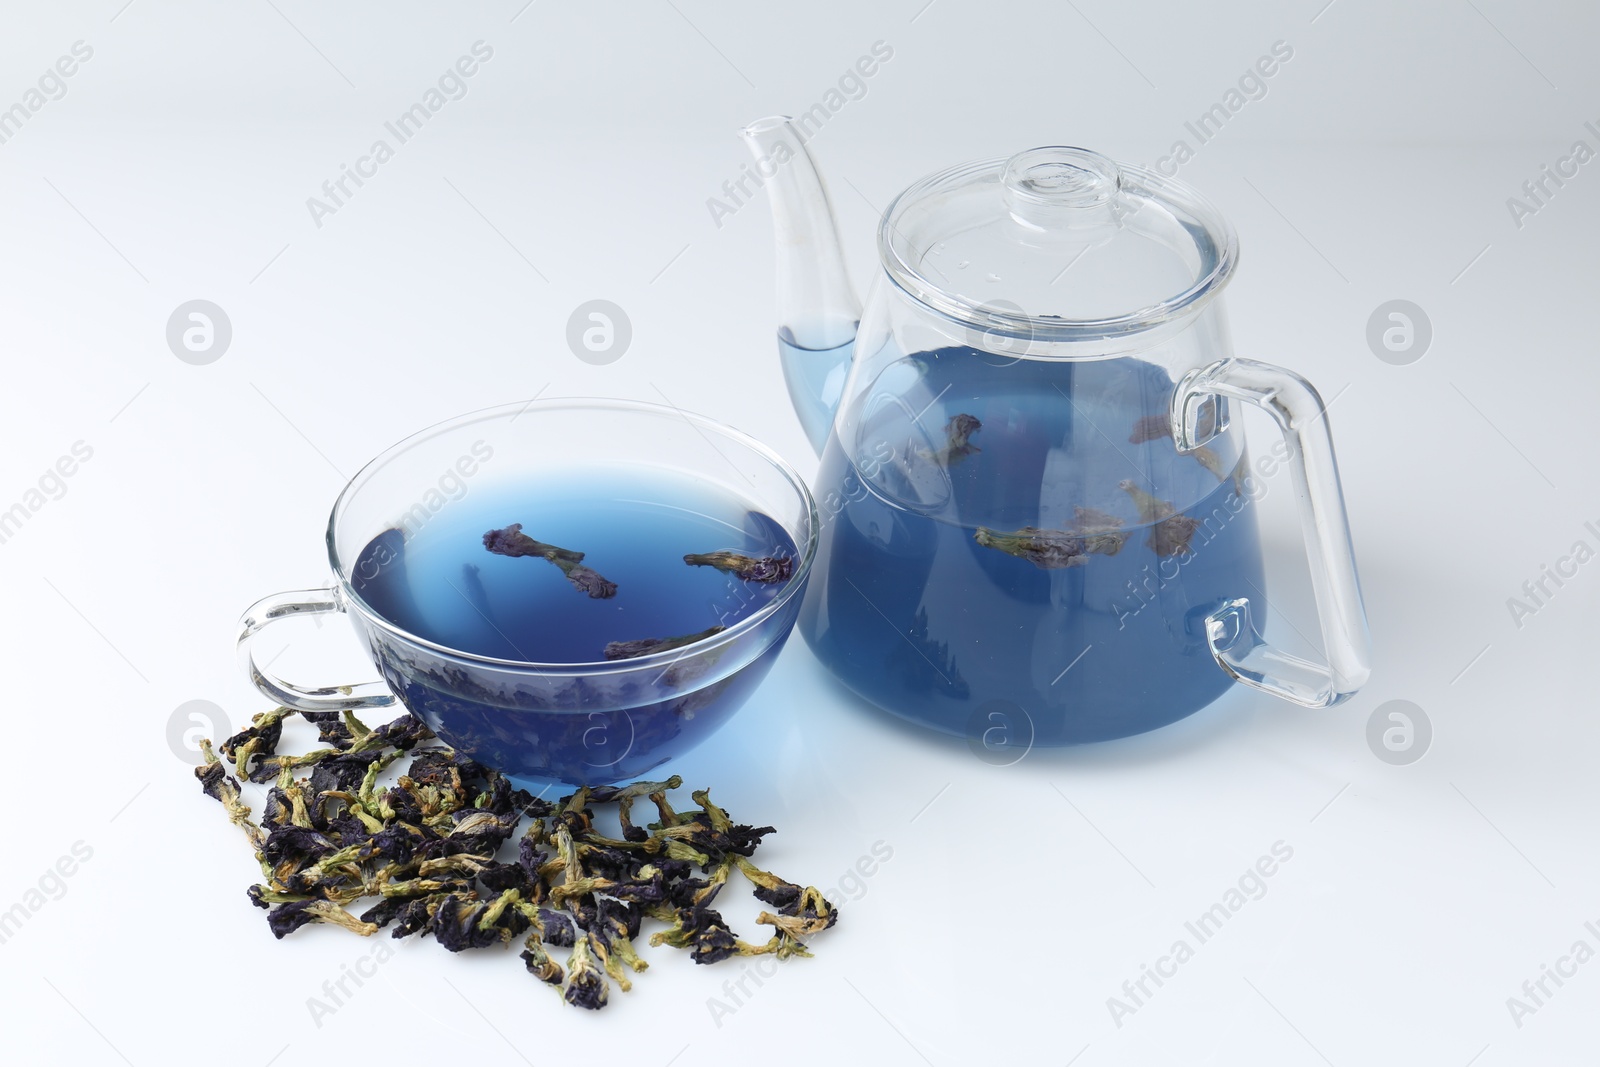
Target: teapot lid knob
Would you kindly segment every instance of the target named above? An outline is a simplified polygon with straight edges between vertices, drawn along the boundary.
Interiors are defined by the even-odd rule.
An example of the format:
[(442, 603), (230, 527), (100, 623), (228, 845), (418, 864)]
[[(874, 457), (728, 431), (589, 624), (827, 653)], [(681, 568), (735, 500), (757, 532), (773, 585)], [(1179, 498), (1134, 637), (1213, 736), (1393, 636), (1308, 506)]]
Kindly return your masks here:
[(1011, 157), (1006, 163), (1001, 179), (1007, 206), (1020, 219), (1042, 225), (1059, 224), (1062, 209), (1082, 210), (1108, 205), (1118, 194), (1121, 187), (1121, 171), (1113, 160), (1096, 152), (1076, 147), (1052, 146), (1026, 150)]

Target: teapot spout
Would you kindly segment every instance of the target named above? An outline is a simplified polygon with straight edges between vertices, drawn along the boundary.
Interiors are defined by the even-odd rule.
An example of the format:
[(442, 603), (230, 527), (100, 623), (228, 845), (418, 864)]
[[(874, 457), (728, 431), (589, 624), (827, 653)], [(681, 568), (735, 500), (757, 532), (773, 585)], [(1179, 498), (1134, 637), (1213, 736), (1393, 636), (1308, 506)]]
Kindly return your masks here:
[(860, 317), (860, 305), (848, 279), (829, 198), (799, 129), (785, 116), (759, 119), (741, 131), (769, 193), (776, 237), (778, 337), (785, 378), (794, 408), (814, 449), (821, 454), (842, 396)]

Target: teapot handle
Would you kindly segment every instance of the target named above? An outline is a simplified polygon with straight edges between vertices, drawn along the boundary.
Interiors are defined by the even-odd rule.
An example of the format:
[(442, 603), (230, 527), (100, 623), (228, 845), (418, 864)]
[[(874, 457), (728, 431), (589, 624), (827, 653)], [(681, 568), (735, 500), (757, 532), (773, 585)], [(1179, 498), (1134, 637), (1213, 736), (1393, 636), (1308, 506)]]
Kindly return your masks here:
[(1254, 625), (1249, 598), (1233, 599), (1206, 617), (1206, 639), (1217, 664), (1238, 681), (1309, 708), (1329, 707), (1348, 699), (1366, 682), (1370, 673), (1370, 641), (1332, 439), (1321, 398), (1309, 381), (1283, 368), (1253, 360), (1229, 359), (1190, 372), (1178, 384), (1171, 409), (1175, 437), (1180, 450), (1195, 449), (1221, 420), (1214, 418), (1215, 396), (1246, 401), (1266, 411), (1278, 425), (1291, 454), (1289, 458), (1328, 663), (1323, 664), (1298, 657), (1266, 643)]

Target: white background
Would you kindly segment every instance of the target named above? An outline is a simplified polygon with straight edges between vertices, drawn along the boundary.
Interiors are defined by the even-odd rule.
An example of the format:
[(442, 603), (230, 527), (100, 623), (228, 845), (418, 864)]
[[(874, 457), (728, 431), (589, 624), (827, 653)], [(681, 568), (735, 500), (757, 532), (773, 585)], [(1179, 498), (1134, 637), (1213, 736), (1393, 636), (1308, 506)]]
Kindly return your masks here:
[[(94, 455), (0, 550), (9, 741), (0, 911), (81, 840), (94, 854), (0, 951), (0, 1043), (13, 1063), (353, 1063), (375, 1046), (421, 1060), (835, 1063), (1585, 1063), (1594, 1057), (1600, 962), (1590, 962), (1518, 1027), (1505, 1002), (1600, 922), (1594, 674), (1600, 563), (1589, 563), (1519, 628), (1506, 601), (1600, 522), (1592, 398), (1600, 163), (1590, 163), (1519, 229), (1505, 202), (1600, 120), (1593, 8), (1487, 0), (1186, 4), (901, 2), (746, 5), (707, 1), (435, 5), (110, 1), (6, 8), (0, 30), (0, 106), (10, 106), (78, 39), (95, 54), (0, 152), (1, 509), (81, 439)], [(236, 725), (266, 705), (240, 677), (230, 648), (237, 614), (261, 594), (325, 581), (321, 526), (343, 480), (393, 440), (444, 417), (540, 393), (667, 399), (756, 433), (809, 473), (815, 463), (787, 406), (773, 349), (771, 236), (762, 197), (717, 227), (705, 203), (746, 162), (737, 127), (761, 114), (809, 108), (879, 39), (895, 54), (811, 144), (827, 171), (857, 280), (869, 277), (875, 209), (930, 169), (1065, 142), (1150, 164), (1279, 39), (1295, 56), (1181, 173), (1234, 219), (1245, 254), (1228, 299), (1239, 353), (1299, 369), (1329, 398), (1377, 653), (1373, 682), (1345, 707), (1309, 713), (1244, 690), (1155, 735), (990, 767), (950, 742), (873, 714), (832, 684), (798, 640), (737, 720), (675, 768), (745, 819), (780, 827), (762, 855), (786, 876), (830, 887), (878, 841), (894, 850), (825, 938), (719, 1020), (707, 1005), (740, 966), (696, 967), (669, 949), (645, 950), (653, 968), (599, 1015), (566, 1009), (506, 952), (459, 956), (410, 943), (320, 1026), (306, 1002), (376, 945), (318, 927), (276, 943), (244, 894), (256, 865), (167, 743), (170, 716), (186, 700), (214, 700)], [(455, 100), (320, 229), (305, 202), (481, 38), (495, 53)], [(1155, 996), (1117, 1026), (1106, 1004), (1279, 840), (1294, 856)], [(1276, 638), (1292, 643), (1316, 626), (1288, 493), (1273, 494), (1267, 515)], [(593, 297), (616, 301), (632, 318), (632, 347), (609, 367), (580, 362), (563, 340), (571, 310)], [(1409, 367), (1380, 362), (1364, 338), (1373, 309), (1396, 297), (1416, 301), (1433, 321), (1433, 346)], [(211, 366), (180, 363), (164, 341), (167, 316), (195, 297), (226, 309), (234, 341)], [(1367, 718), (1392, 698), (1423, 707), (1435, 733), (1421, 761), (1392, 767), (1368, 749)], [(281, 665), (330, 662), (342, 682), (367, 672), (338, 623), (298, 635)]]

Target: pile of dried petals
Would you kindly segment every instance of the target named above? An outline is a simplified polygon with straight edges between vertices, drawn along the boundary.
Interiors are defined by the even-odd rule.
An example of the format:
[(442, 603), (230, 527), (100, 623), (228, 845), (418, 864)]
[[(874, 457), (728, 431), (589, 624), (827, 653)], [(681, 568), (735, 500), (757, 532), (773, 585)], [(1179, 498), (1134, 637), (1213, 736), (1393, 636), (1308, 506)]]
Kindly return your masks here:
[[(648, 942), (689, 949), (695, 962), (711, 964), (738, 955), (808, 956), (807, 940), (837, 921), (837, 909), (814, 888), (796, 885), (756, 867), (750, 858), (771, 828), (737, 824), (701, 790), (692, 794), (697, 810), (676, 812), (666, 796), (682, 779), (582, 789), (554, 803), (535, 798), (500, 774), (435, 743), (427, 727), (407, 714), (372, 730), (350, 713), (302, 713), (280, 708), (255, 716), (253, 724), (219, 746), (237, 773), (256, 783), (271, 783), (260, 823), (252, 821), (237, 782), (206, 740), (196, 776), (248, 838), (266, 878), (248, 892), (279, 938), (311, 922), (332, 923), (367, 937), (392, 924), (392, 937), (428, 934), (451, 952), (503, 945), (526, 933), (521, 959), (538, 979), (560, 989), (567, 1003), (595, 1010), (606, 1005), (610, 980), (629, 990), (627, 972), (647, 969), (633, 946), (646, 918), (665, 924)], [(754, 885), (754, 896), (771, 908), (755, 920), (775, 930), (763, 945), (737, 939), (713, 905), (736, 867)], [(298, 714), (317, 727), (322, 747), (299, 756), (277, 754), (285, 718)], [(594, 828), (594, 806), (615, 804), (622, 837), (608, 837)], [(379, 786), (379, 775), (407, 752), (411, 763), (392, 786)], [(642, 827), (632, 822), (634, 804), (643, 797), (654, 806), (658, 819)], [(496, 857), (526, 817), (529, 821), (508, 861)], [(547, 954), (546, 945), (571, 949), (564, 968)], [(378, 898), (358, 919), (346, 906), (365, 898)]]

